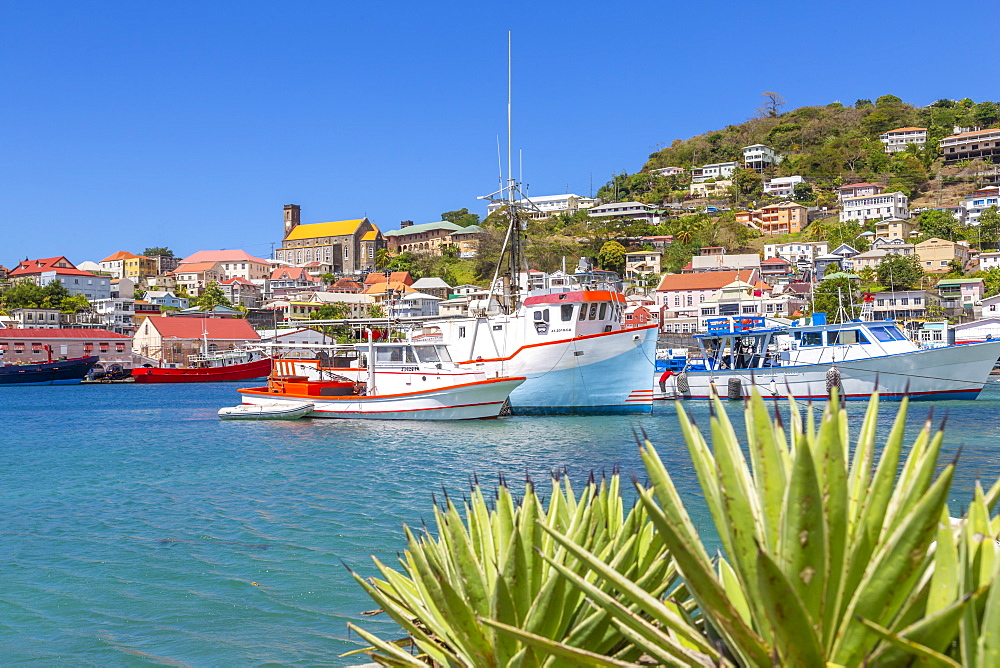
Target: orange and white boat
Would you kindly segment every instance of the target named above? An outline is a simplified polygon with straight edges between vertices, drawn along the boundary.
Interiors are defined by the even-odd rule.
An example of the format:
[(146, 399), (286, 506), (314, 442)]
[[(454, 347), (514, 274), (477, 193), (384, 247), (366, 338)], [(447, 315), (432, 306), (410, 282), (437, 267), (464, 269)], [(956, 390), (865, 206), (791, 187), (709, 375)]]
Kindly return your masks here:
[(468, 370), (452, 362), (446, 346), (439, 343), (418, 343), (413, 341), (377, 343), (371, 341), (346, 348), (332, 347), (332, 354), (323, 352), (314, 359), (278, 359), (265, 387), (239, 389), (244, 404), (254, 405), (309, 402), (314, 405), (309, 417), (408, 420), (449, 420), (495, 418), (499, 416), (511, 392), (525, 381), (525, 377), (487, 377), (485, 372)]

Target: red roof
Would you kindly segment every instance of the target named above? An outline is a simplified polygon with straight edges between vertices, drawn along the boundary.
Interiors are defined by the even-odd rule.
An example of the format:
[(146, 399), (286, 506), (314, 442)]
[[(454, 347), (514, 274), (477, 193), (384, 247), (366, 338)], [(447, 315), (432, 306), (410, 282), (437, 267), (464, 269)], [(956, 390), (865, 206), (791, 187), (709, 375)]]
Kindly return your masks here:
[[(21, 261), (15, 269), (9, 272), (9, 276), (13, 277), (20, 276), (36, 275), (45, 272), (53, 272), (64, 275), (89, 276), (97, 276), (89, 272), (78, 269), (64, 256), (57, 256), (55, 257)], [(62, 267), (56, 266), (60, 260), (70, 265), (69, 267)]]
[(663, 276), (656, 291), (697, 290), (719, 289), (735, 281), (742, 281), (748, 283), (753, 274), (753, 270), (738, 271), (721, 271), (680, 274), (667, 274)]
[(259, 340), (259, 335), (245, 319), (237, 318), (193, 318), (160, 316), (146, 319), (157, 331), (163, 338), (194, 339), (199, 339), (206, 335), (208, 339), (219, 340)]
[(910, 131), (924, 131), (928, 128), (918, 127), (902, 127), (891, 130), (887, 131), (886, 135), (887, 134), (899, 132)]
[(0, 328), (0, 338), (38, 339), (53, 338), (98, 339), (130, 339), (131, 337), (102, 329), (72, 329), (68, 328), (60, 329), (24, 328)]
[[(408, 271), (401, 271), (399, 272), (391, 272), (388, 282), (395, 283), (404, 283), (412, 286), (413, 280)], [(370, 272), (366, 277), (364, 281), (365, 285), (373, 285), (387, 282), (384, 274), (379, 272)]]
[(767, 264), (776, 264), (774, 265), (780, 264), (787, 265), (791, 263), (786, 260), (779, 257), (772, 257), (774, 258), (769, 258), (761, 262), (762, 265)]
[(177, 266), (174, 270), (175, 274), (188, 273), (199, 273), (213, 269), (218, 263), (215, 261), (206, 261), (202, 262), (183, 263)]
[(231, 284), (238, 283), (253, 286), (255, 286), (255, 284), (248, 280), (244, 278), (240, 277), (236, 277), (222, 281), (221, 280), (221, 284)]
[(234, 249), (236, 250), (211, 250), (199, 251), (183, 259), (181, 263), (202, 262), (254, 262), (269, 265), (270, 261), (252, 256), (242, 250)]
[(304, 280), (316, 282), (319, 280), (308, 273), (305, 268), (299, 267), (279, 267), (272, 270), (270, 277), (271, 280), (289, 279), (298, 280)]

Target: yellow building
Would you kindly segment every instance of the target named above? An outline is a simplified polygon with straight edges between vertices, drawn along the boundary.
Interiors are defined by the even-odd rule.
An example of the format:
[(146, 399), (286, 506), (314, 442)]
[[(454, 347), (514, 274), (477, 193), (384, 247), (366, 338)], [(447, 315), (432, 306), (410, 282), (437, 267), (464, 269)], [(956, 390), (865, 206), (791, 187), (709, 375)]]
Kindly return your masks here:
[(139, 255), (131, 257), (127, 257), (123, 259), (123, 275), (137, 282), (148, 277), (158, 275), (158, 263), (155, 259)]
[(384, 240), (378, 228), (366, 218), (300, 225), (300, 208), (296, 205), (285, 205), (284, 237), (281, 248), (275, 251), (276, 259), (297, 266), (312, 262), (316, 262), (329, 266), (334, 273), (356, 273), (375, 270), (375, 252), (384, 246)]
[(919, 257), (923, 270), (927, 273), (947, 273), (949, 269), (949, 263), (953, 260), (957, 260), (964, 267), (969, 259), (969, 247), (968, 242), (953, 242), (938, 238), (932, 238), (915, 245), (915, 253)]

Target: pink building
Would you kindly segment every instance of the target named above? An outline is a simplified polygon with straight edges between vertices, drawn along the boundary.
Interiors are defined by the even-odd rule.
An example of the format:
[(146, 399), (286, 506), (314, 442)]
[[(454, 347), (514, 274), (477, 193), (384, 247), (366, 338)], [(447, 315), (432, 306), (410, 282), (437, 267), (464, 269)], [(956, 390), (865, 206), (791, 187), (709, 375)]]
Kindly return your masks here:
[(838, 187), (838, 201), (842, 202), (846, 199), (850, 198), (871, 196), (880, 194), (884, 191), (884, 187), (880, 185), (868, 183), (856, 183)]
[(675, 274), (667, 274), (663, 276), (656, 290), (656, 303), (660, 308), (661, 314), (666, 311), (679, 315), (697, 316), (701, 303), (717, 294), (722, 287), (737, 281), (753, 284), (761, 279), (760, 270), (755, 268), (737, 271), (709, 271), (697, 273)]

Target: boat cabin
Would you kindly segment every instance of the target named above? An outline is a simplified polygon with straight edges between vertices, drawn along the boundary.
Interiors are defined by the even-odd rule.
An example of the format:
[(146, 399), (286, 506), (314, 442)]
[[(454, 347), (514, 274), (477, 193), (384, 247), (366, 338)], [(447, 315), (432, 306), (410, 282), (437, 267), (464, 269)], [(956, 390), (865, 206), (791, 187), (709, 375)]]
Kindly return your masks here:
[(916, 350), (918, 346), (906, 338), (894, 321), (852, 321), (834, 324), (825, 322), (825, 314), (814, 314), (809, 324), (768, 326), (762, 317), (736, 318), (719, 318), (706, 321), (707, 333), (695, 335), (708, 369), (746, 369), (832, 363), (848, 360), (892, 355)]

